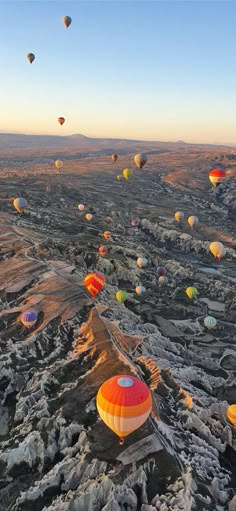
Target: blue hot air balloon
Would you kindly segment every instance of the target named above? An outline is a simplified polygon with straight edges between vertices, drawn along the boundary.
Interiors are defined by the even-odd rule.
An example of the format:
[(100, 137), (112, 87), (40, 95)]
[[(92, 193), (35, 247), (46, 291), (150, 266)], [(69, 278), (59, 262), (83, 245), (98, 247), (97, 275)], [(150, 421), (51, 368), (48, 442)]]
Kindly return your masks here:
[(37, 322), (38, 316), (36, 312), (31, 310), (30, 311), (26, 311), (22, 313), (21, 317), (21, 321), (24, 326), (29, 329), (30, 328)]

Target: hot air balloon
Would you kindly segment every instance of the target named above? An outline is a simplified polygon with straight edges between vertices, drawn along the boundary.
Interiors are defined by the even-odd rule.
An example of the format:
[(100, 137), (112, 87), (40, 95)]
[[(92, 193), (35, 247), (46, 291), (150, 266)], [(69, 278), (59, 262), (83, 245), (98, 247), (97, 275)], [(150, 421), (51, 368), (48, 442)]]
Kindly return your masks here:
[(131, 170), (127, 168), (126, 167), (123, 171), (123, 175), (127, 181), (129, 178), (129, 176), (130, 178), (133, 174), (132, 170)]
[(111, 157), (113, 162), (116, 162), (118, 158), (118, 155), (116, 154), (112, 154), (112, 156)]
[(119, 182), (122, 178), (122, 175), (117, 175), (116, 178)]
[(93, 215), (89, 213), (88, 212), (85, 216), (85, 217), (87, 221), (91, 221), (93, 217)]
[(136, 262), (138, 267), (141, 268), (145, 267), (147, 265), (148, 261), (145, 257), (139, 257)]
[(183, 212), (177, 211), (175, 214), (175, 219), (178, 223), (182, 221), (184, 217), (185, 216)]
[(38, 316), (36, 312), (31, 310), (23, 312), (20, 319), (22, 324), (27, 328), (29, 329), (37, 322)]
[(63, 168), (63, 162), (60, 160), (56, 160), (55, 163), (55, 168), (56, 166), (57, 170), (61, 170), (59, 169)]
[(85, 206), (83, 204), (79, 204), (78, 207), (79, 210), (82, 211), (83, 211)]
[(193, 226), (198, 224), (198, 217), (196, 216), (189, 216), (188, 219), (188, 223), (191, 227), (192, 229), (193, 227)]
[(227, 417), (229, 421), (230, 421), (232, 425), (236, 427), (236, 404), (233, 404), (229, 406), (227, 410)]
[(214, 256), (216, 258), (219, 260), (226, 254), (226, 251), (224, 245), (220, 242), (212, 242), (209, 247), (209, 248), (211, 252)]
[(199, 293), (197, 289), (198, 288), (192, 287), (188, 287), (186, 290), (186, 292), (187, 296), (191, 299), (195, 298)]
[(51, 187), (52, 186), (48, 185), (46, 187), (46, 192), (50, 192), (51, 191)]
[(35, 59), (35, 55), (32, 53), (28, 53), (27, 56), (27, 58), (30, 63), (31, 65)]
[(137, 221), (133, 219), (130, 221), (130, 223), (132, 227), (136, 227), (137, 225)]
[(142, 295), (146, 290), (144, 286), (137, 286), (135, 289), (136, 294), (138, 295)]
[(161, 275), (158, 280), (159, 285), (160, 285), (162, 286), (167, 284), (168, 283), (168, 279), (165, 275)]
[(105, 279), (102, 274), (95, 272), (94, 272), (87, 275), (84, 280), (84, 284), (87, 289), (92, 296), (95, 297), (103, 288), (105, 284)]
[(146, 154), (142, 153), (141, 153), (134, 155), (134, 161), (136, 165), (139, 169), (142, 169), (144, 165), (145, 165), (147, 161), (147, 157)]
[(63, 16), (62, 21), (65, 27), (68, 28), (70, 25), (72, 21), (71, 17), (69, 16)]
[(101, 256), (104, 256), (108, 253), (108, 249), (104, 246), (100, 246), (98, 251)]
[(120, 439), (120, 445), (122, 445), (125, 437), (142, 426), (149, 416), (152, 408), (152, 399), (150, 391), (146, 384), (134, 376), (126, 375), (117, 375), (109, 379), (102, 384), (97, 394), (96, 402), (99, 415), (103, 421)]
[(127, 292), (122, 290), (118, 290), (116, 294), (116, 300), (122, 303), (124, 303), (128, 298), (128, 294)]
[(59, 117), (58, 119), (58, 123), (61, 125), (63, 125), (65, 121), (65, 118), (63, 117)]
[(204, 318), (204, 326), (210, 330), (211, 329), (215, 328), (216, 324), (217, 324), (217, 320), (213, 317), (212, 316), (208, 316)]
[(160, 276), (162, 276), (166, 274), (167, 272), (166, 268), (161, 266), (159, 267), (157, 267), (157, 274)]
[(20, 198), (16, 198), (13, 202), (13, 205), (17, 211), (21, 214), (22, 214), (27, 205), (28, 204), (26, 199), (21, 197)]
[(220, 169), (214, 169), (209, 172), (209, 179), (213, 186), (215, 187), (219, 186), (226, 177), (226, 172)]
[(107, 223), (112, 223), (113, 219), (110, 217), (106, 217), (105, 220)]
[(111, 235), (111, 232), (107, 231), (104, 231), (103, 236), (105, 239), (106, 240), (110, 239)]

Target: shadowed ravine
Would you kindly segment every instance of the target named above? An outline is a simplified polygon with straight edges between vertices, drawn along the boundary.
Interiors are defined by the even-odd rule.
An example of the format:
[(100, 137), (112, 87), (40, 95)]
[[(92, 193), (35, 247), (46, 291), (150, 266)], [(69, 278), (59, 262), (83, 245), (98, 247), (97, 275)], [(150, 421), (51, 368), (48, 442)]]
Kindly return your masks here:
[[(226, 406), (236, 402), (236, 236), (235, 213), (236, 184), (233, 173), (215, 192), (204, 177), (216, 150), (206, 154), (204, 147), (196, 168), (196, 156), (191, 149), (169, 154), (150, 155), (145, 171), (136, 171), (128, 182), (115, 180), (115, 176), (130, 163), (131, 156), (123, 156), (112, 166), (106, 157), (67, 161), (63, 172), (57, 174), (46, 164), (26, 166), (17, 173), (17, 166), (1, 170), (0, 219), (0, 396), (0, 441), (0, 511), (236, 511), (236, 430), (226, 419)], [(151, 416), (141, 428), (127, 437), (123, 446), (119, 446), (118, 439), (99, 418), (96, 408), (96, 394), (101, 384), (114, 374), (132, 374), (143, 380), (152, 391), (153, 407)], [(91, 298), (83, 285), (85, 274), (95, 270), (104, 274), (107, 284), (95, 300)], [(191, 229), (184, 220), (181, 226), (174, 221), (174, 212), (179, 209), (200, 219), (196, 229)], [(28, 332), (19, 321), (21, 312), (29, 309), (38, 311), (38, 321)], [(220, 263), (209, 252), (209, 242), (216, 240), (224, 243), (227, 253)], [(11, 199), (17, 195), (25, 197), (30, 205), (22, 216), (13, 211)], [(165, 287), (158, 284), (157, 266), (165, 266), (169, 281)], [(209, 314), (218, 320), (216, 328), (209, 332), (204, 326), (204, 317)], [(125, 289), (130, 295), (124, 306), (115, 300), (117, 289)], [(81, 201), (94, 216), (89, 223), (76, 207)], [(191, 302), (184, 291), (189, 286), (197, 286), (199, 297)], [(136, 258), (143, 255), (149, 260), (145, 269), (138, 269)], [(104, 258), (98, 255), (99, 245), (106, 245), (110, 250)], [(144, 285), (147, 291), (141, 297), (135, 294), (135, 286)], [(101, 235), (106, 230), (111, 230), (112, 238), (106, 242)], [(137, 219), (138, 227), (130, 227), (131, 218)]]

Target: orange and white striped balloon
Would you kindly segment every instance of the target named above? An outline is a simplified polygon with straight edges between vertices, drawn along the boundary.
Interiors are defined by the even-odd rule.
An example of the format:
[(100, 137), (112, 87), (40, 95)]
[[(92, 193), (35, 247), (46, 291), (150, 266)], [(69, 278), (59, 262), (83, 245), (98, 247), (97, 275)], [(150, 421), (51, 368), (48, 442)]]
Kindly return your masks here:
[(84, 280), (84, 284), (85, 286), (92, 296), (96, 296), (103, 288), (105, 284), (105, 278), (100, 273), (94, 272), (87, 275)]
[(151, 393), (147, 385), (137, 378), (130, 375), (118, 375), (109, 379), (103, 383), (98, 392), (96, 402), (99, 415), (106, 425), (119, 436), (121, 445), (123, 442), (125, 437), (137, 429), (146, 421), (150, 414), (152, 407), (152, 400)]

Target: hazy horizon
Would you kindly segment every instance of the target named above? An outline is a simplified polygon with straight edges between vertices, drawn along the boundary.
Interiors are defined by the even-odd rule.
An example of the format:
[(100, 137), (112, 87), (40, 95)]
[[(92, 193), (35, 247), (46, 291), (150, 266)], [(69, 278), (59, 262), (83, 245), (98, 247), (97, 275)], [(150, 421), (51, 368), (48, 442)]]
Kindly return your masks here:
[[(1, 113), (0, 132), (33, 135), (72, 135), (78, 133), (94, 138), (117, 138), (147, 141), (174, 141), (183, 140), (188, 143), (204, 143), (235, 146), (236, 115), (235, 110), (235, 86), (236, 71), (232, 61), (232, 50), (236, 42), (234, 23), (236, 15), (236, 5), (232, 2), (155, 2), (149, 1), (131, 2), (102, 1), (96, 2), (27, 2), (10, 0), (1, 3), (3, 23), (0, 36), (1, 94)], [(72, 25), (66, 30), (61, 19), (64, 14), (72, 17)], [(26, 58), (28, 52), (35, 53), (36, 58), (31, 66)], [(57, 122), (58, 116), (64, 116), (67, 121), (61, 127)]]

